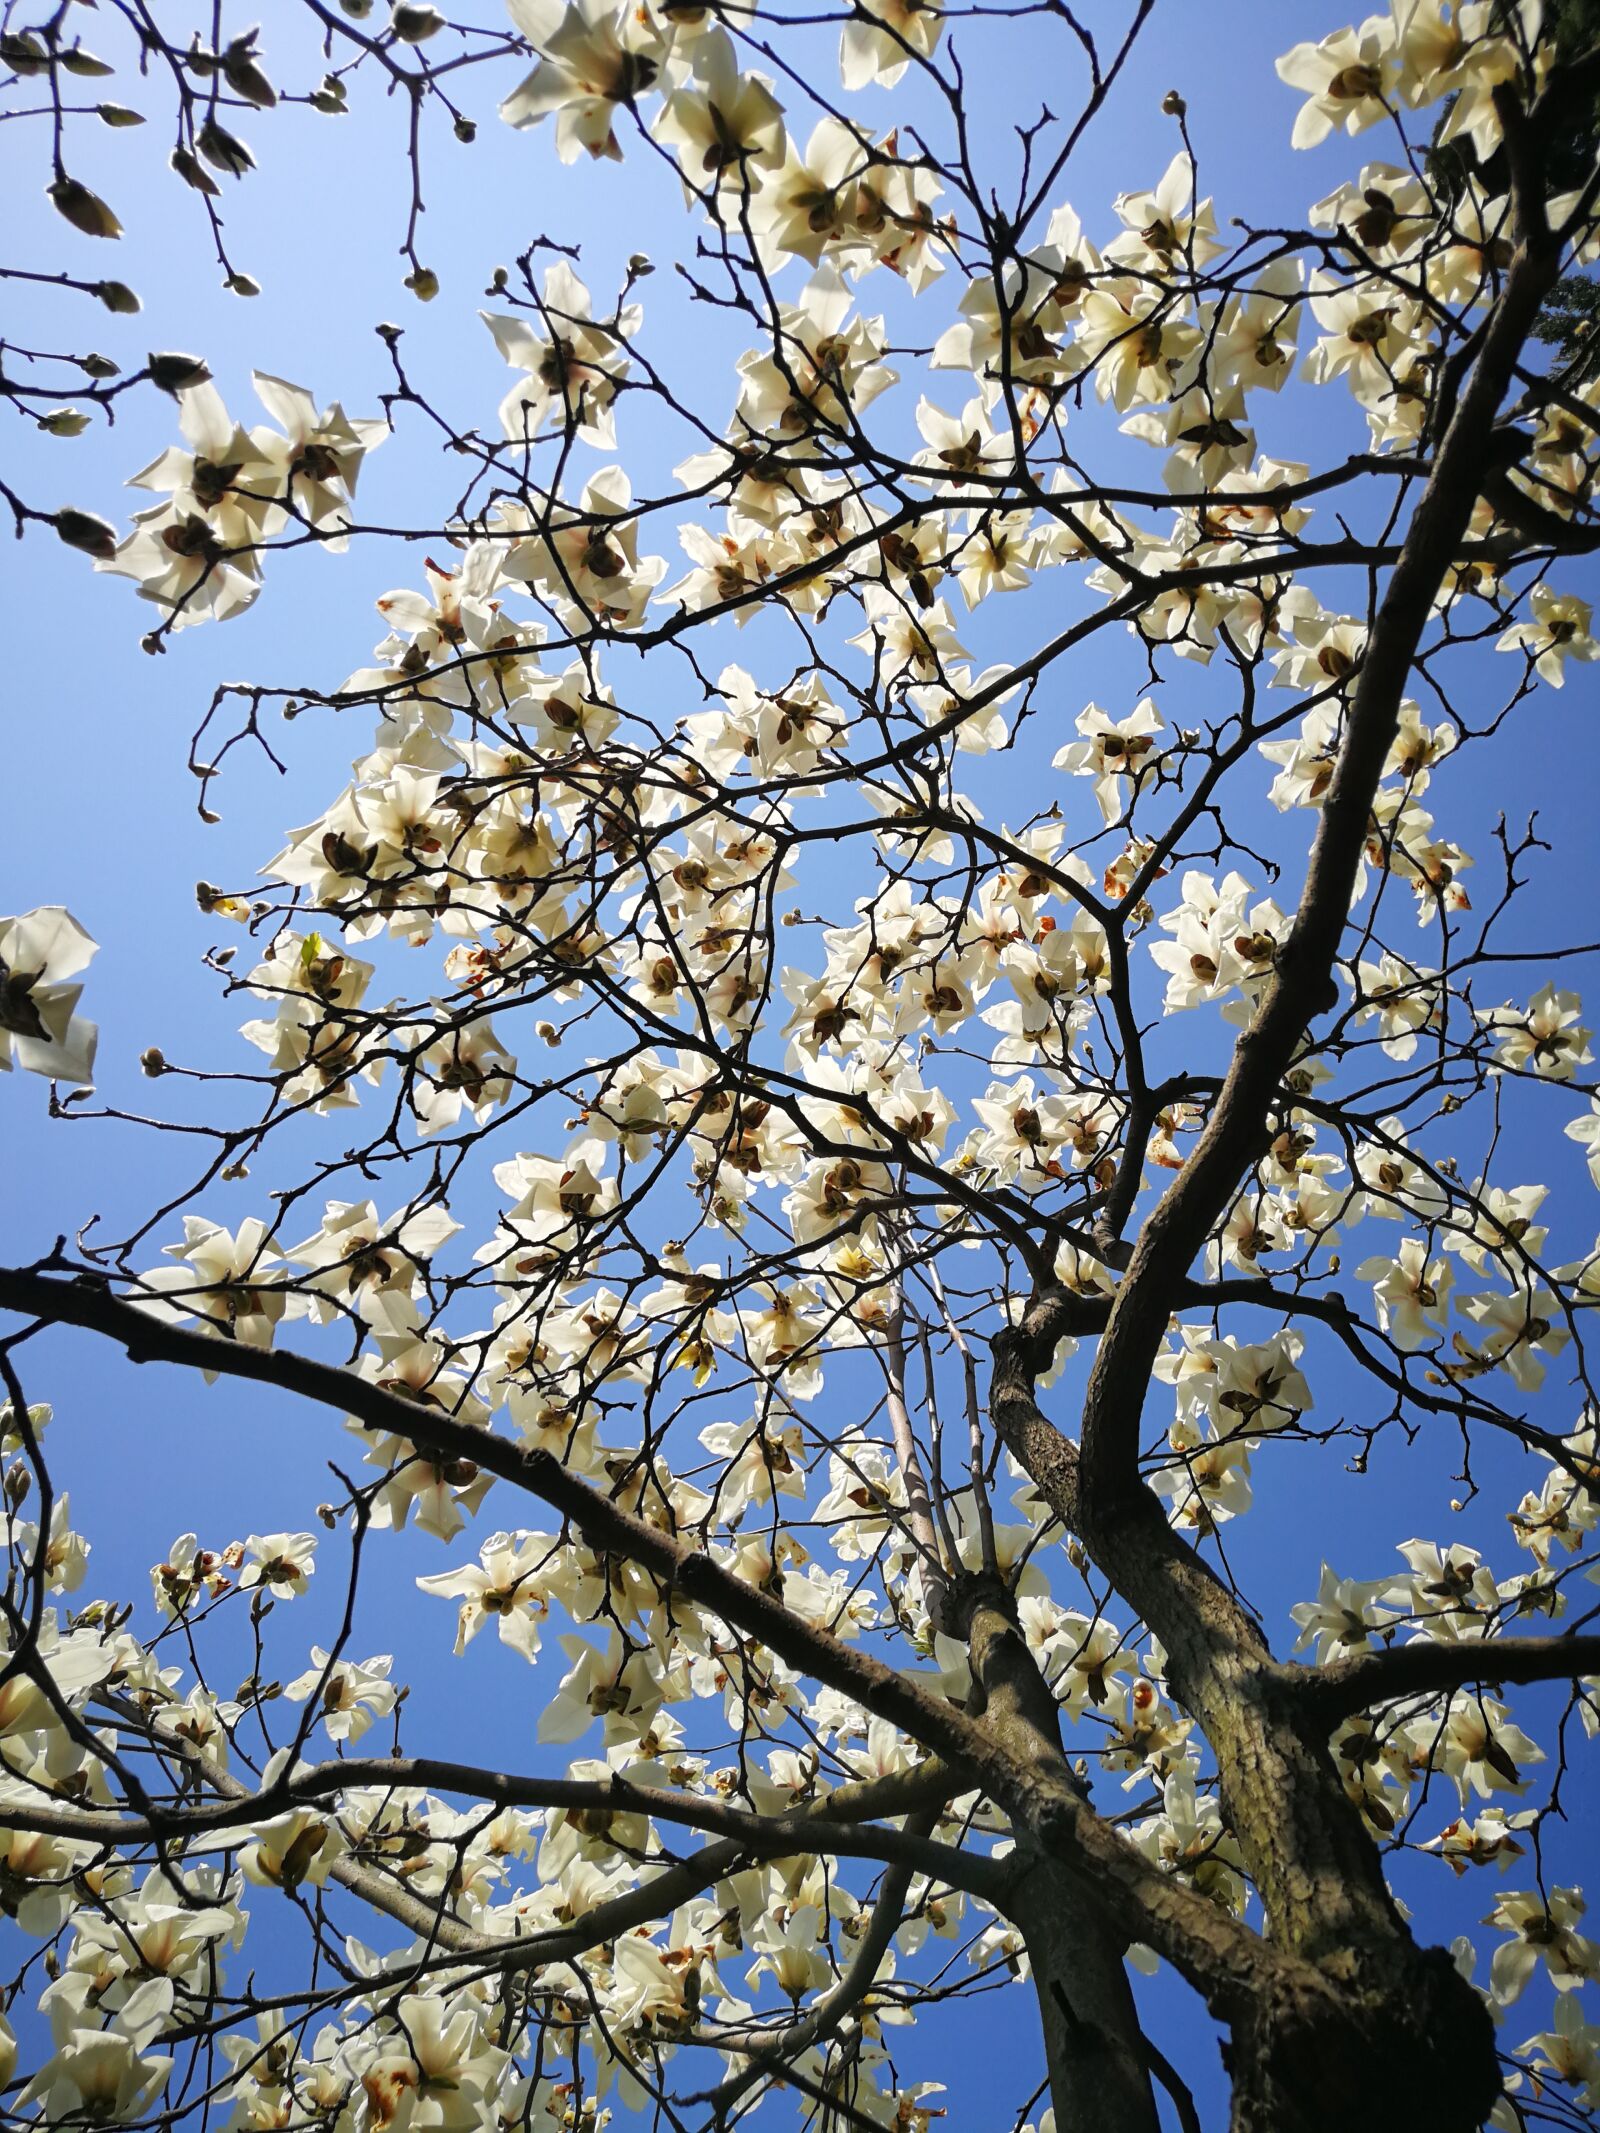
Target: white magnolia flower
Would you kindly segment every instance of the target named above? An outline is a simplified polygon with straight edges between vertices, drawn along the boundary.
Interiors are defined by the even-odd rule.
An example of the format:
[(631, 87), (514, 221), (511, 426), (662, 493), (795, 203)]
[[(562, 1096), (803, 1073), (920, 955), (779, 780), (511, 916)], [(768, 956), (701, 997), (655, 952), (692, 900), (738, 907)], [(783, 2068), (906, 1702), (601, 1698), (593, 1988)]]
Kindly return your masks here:
[(536, 310), (522, 315), (480, 313), (507, 363), (524, 373), (505, 396), (500, 409), (501, 428), (511, 443), (530, 443), (548, 423), (604, 450), (616, 443), (611, 408), (629, 367), (621, 346), (637, 331), (643, 314), (638, 306), (626, 306), (604, 324), (592, 320), (589, 290), (564, 260), (548, 268)]
[(165, 1248), (167, 1257), (187, 1262), (187, 1268), (159, 1268), (142, 1273), (137, 1303), (154, 1316), (174, 1323), (201, 1316), (226, 1336), (256, 1347), (271, 1348), (276, 1327), (289, 1310), (293, 1298), (284, 1281), (282, 1254), (258, 1217), (246, 1217), (236, 1233), (199, 1216), (184, 1217), (185, 1241)]
[(1520, 2048), (1523, 2055), (1533, 2056), (1536, 2066), (1576, 2091), (1574, 2099), (1580, 2109), (1592, 2113), (1600, 2104), (1600, 2028), (1586, 2019), (1583, 2003), (1576, 1992), (1568, 1990), (1557, 1994), (1552, 2028), (1526, 2040)]
[(108, 2027), (73, 2026), (17, 2098), (21, 2105), (39, 2104), (48, 2123), (65, 2120), (103, 2124), (127, 2123), (142, 2118), (163, 2092), (175, 2062), (171, 2056), (149, 2053), (150, 2043), (168, 2026), (175, 1992), (170, 1978), (151, 1977), (125, 2000)]
[(1573, 1992), (1600, 1975), (1600, 1947), (1576, 1930), (1576, 1921), (1584, 1915), (1585, 1904), (1578, 1889), (1553, 1887), (1547, 1900), (1535, 1890), (1503, 1894), (1484, 1922), (1514, 1936), (1497, 1947), (1491, 1964), (1491, 1987), (1495, 2001), (1503, 2005), (1515, 2001), (1542, 1964), (1558, 1991)]
[(874, 82), (885, 89), (899, 83), (913, 57), (925, 59), (932, 55), (943, 29), (943, 11), (937, 0), (866, 0), (846, 23), (841, 35), (839, 61), (842, 83), (847, 90), (857, 91)]
[(1297, 1653), (1313, 1645), (1318, 1663), (1351, 1651), (1369, 1650), (1373, 1632), (1383, 1630), (1394, 1618), (1380, 1603), (1390, 1584), (1390, 1580), (1360, 1581), (1340, 1578), (1324, 1561), (1317, 1600), (1295, 1604), (1290, 1611), (1299, 1633), (1293, 1648)]
[(1317, 42), (1302, 42), (1275, 62), (1279, 78), (1308, 96), (1295, 119), (1291, 145), (1301, 150), (1315, 147), (1337, 128), (1353, 135), (1379, 123), (1388, 114), (1395, 81), (1395, 62), (1389, 16), (1370, 16), (1359, 29), (1345, 28)]
[(239, 1573), (239, 1585), (245, 1589), (262, 1585), (276, 1599), (304, 1596), (315, 1569), (316, 1536), (308, 1532), (291, 1533), (283, 1532), (263, 1536), (252, 1533), (243, 1544), (247, 1557)]
[(1600, 1189), (1600, 1096), (1591, 1097), (1589, 1112), (1570, 1122), (1564, 1129), (1566, 1137), (1576, 1142), (1587, 1150), (1586, 1162), (1592, 1182)]
[(91, 1079), (98, 1036), (97, 1026), (75, 1013), (83, 986), (72, 982), (96, 953), (96, 944), (63, 907), (47, 905), (16, 917), (0, 918), (0, 1070), (17, 1066), (59, 1080), (86, 1085)]
[(341, 1659), (334, 1662), (321, 1647), (312, 1646), (312, 1667), (284, 1686), (283, 1693), (290, 1701), (302, 1702), (315, 1695), (321, 1720), (331, 1740), (353, 1743), (366, 1732), (375, 1717), (386, 1715), (396, 1707), (397, 1691), (387, 1678), (393, 1659), (388, 1655), (375, 1656), (359, 1663)]
[(522, 1532), (514, 1534), (496, 1533), (482, 1544), (479, 1564), (417, 1578), (418, 1589), (433, 1595), (460, 1600), (455, 1652), (461, 1653), (490, 1619), (497, 1621), (500, 1640), (532, 1662), (540, 1647), (540, 1625), (550, 1612), (549, 1590), (559, 1571), (560, 1543), (550, 1535)]
[(1554, 1080), (1569, 1080), (1579, 1068), (1591, 1063), (1593, 1055), (1588, 1042), (1593, 1032), (1579, 1023), (1583, 1005), (1578, 995), (1546, 983), (1523, 1010), (1510, 1003), (1478, 1012), (1481, 1024), (1498, 1039), (1495, 1058), (1501, 1065)]
[(781, 166), (785, 141), (782, 111), (763, 76), (740, 73), (735, 47), (725, 31), (718, 27), (700, 40), (693, 55), (693, 73), (669, 94), (655, 122), (656, 138), (676, 152), (686, 184), (700, 190), (755, 193), (765, 173)]
[(1600, 642), (1592, 635), (1592, 608), (1577, 595), (1559, 595), (1543, 580), (1533, 587), (1529, 602), (1530, 618), (1511, 627), (1496, 641), (1498, 650), (1522, 650), (1542, 679), (1555, 688), (1563, 687), (1567, 661), (1591, 662), (1600, 657)]

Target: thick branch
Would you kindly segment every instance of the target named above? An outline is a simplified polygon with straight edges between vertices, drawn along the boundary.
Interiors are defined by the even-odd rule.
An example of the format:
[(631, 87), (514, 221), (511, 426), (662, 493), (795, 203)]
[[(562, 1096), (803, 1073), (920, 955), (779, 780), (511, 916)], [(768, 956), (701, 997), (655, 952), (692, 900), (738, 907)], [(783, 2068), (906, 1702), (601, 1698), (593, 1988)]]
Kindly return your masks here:
[(355, 1417), (366, 1427), (405, 1438), (431, 1459), (468, 1462), (541, 1499), (570, 1521), (591, 1545), (636, 1562), (670, 1588), (755, 1637), (789, 1663), (840, 1690), (982, 1780), (993, 1778), (1002, 1791), (1008, 1774), (992, 1743), (954, 1707), (873, 1658), (799, 1618), (774, 1598), (722, 1568), (705, 1552), (672, 1538), (567, 1469), (555, 1455), (458, 1422), (442, 1410), (289, 1350), (265, 1350), (160, 1320), (96, 1282), (0, 1268), (0, 1307), (95, 1332), (122, 1344), (134, 1362), (158, 1361), (267, 1384)]
[(1480, 357), (1455, 412), (1375, 617), (1332, 781), (1326, 794), (1295, 918), (1260, 1007), (1237, 1043), (1224, 1084), (1191, 1157), (1142, 1227), (1091, 1371), (1084, 1406), (1082, 1461), (1090, 1524), (1102, 1527), (1139, 1489), (1137, 1456), (1143, 1396), (1177, 1290), (1243, 1172), (1259, 1151), (1279, 1088), (1309, 1024), (1334, 998), (1333, 968), (1350, 907), (1376, 793), (1395, 734), (1410, 671), (1442, 583), (1466, 532), (1486, 465), (1493, 424), (1540, 304), (1557, 274), (1556, 247), (1524, 241), (1518, 250), (1485, 335)]
[(1349, 1716), (1384, 1703), (1412, 1696), (1443, 1694), (1475, 1684), (1523, 1685), (1600, 1675), (1600, 1634), (1570, 1633), (1558, 1636), (1474, 1639), (1451, 1642), (1421, 1640), (1385, 1650), (1352, 1655), (1307, 1672), (1304, 1692), (1311, 1709), (1330, 1729)]
[(343, 1759), (288, 1776), (267, 1791), (255, 1792), (205, 1761), (201, 1774), (224, 1794), (219, 1800), (132, 1815), (6, 1801), (4, 1825), (82, 1841), (127, 1845), (163, 1838), (193, 1837), (252, 1826), (297, 1804), (324, 1802), (357, 1787), (425, 1788), (492, 1802), (499, 1807), (560, 1808), (588, 1814), (643, 1814), (731, 1839), (752, 1856), (777, 1859), (795, 1851), (895, 1861), (950, 1884), (992, 1896), (1004, 1884), (1005, 1874), (985, 1860), (916, 1834), (866, 1821), (868, 1815), (897, 1814), (949, 1799), (956, 1785), (948, 1770), (936, 1761), (863, 1787), (853, 1803), (846, 1788), (786, 1815), (763, 1816), (711, 1798), (702, 1799), (616, 1777), (609, 1782), (516, 1776), (424, 1756)]

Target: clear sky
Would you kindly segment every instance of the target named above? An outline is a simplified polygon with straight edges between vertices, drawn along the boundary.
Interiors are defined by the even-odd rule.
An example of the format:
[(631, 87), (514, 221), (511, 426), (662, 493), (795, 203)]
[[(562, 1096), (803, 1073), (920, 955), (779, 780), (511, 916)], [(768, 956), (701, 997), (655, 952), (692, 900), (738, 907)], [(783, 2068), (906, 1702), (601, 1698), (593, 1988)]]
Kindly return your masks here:
[[(582, 246), (582, 271), (596, 293), (613, 289), (630, 254), (646, 252), (660, 269), (642, 288), (652, 354), (720, 427), (731, 399), (725, 348), (665, 270), (694, 238), (675, 183), (635, 148), (623, 165), (560, 166), (547, 135), (517, 136), (494, 120), (487, 91), (511, 82), (485, 67), (465, 91), (481, 123), (470, 147), (437, 128), (427, 154), (423, 253), (444, 287), (423, 307), (401, 287), (402, 113), (363, 83), (340, 120), (283, 108), (247, 130), (261, 169), (227, 193), (235, 259), (264, 286), (248, 303), (222, 292), (197, 206), (163, 168), (157, 132), (98, 134), (75, 170), (113, 201), (128, 233), (117, 253), (67, 232), (42, 202), (45, 138), (26, 122), (0, 127), (0, 196), (21, 207), (5, 240), (9, 264), (124, 277), (145, 299), (137, 320), (43, 302), (0, 284), (8, 342), (101, 348), (132, 368), (149, 348), (186, 348), (206, 357), (231, 410), (252, 421), (251, 368), (289, 377), (366, 415), (392, 380), (377, 322), (401, 323), (412, 379), (460, 420), (490, 426), (508, 374), (474, 312), (493, 273), (539, 235)], [(193, 903), (198, 878), (238, 884), (331, 797), (369, 735), (325, 715), (272, 729), (289, 775), (242, 753), (220, 791), (221, 826), (200, 823), (185, 749), (215, 687), (238, 678), (334, 687), (382, 634), (372, 602), (391, 586), (420, 583), (423, 547), (371, 541), (349, 555), (272, 558), (259, 604), (240, 621), (184, 632), (159, 659), (138, 649), (152, 617), (130, 588), (37, 534), (8, 552), (4, 591), (5, 834), (0, 839), (0, 913), (63, 901), (101, 944), (84, 1005), (101, 1026), (100, 1098), (136, 1112), (182, 1111), (189, 1093), (138, 1076), (145, 1044), (193, 1065), (253, 1065), (200, 955), (224, 934)], [(60, 1419), (49, 1448), (94, 1552), (88, 1590), (145, 1599), (148, 1567), (188, 1528), (207, 1541), (309, 1523), (318, 1459), (343, 1457), (327, 1418), (239, 1384), (208, 1389), (177, 1373), (138, 1369), (94, 1343), (52, 1336), (25, 1351), (29, 1397), (53, 1401)], [(1180, 88), (1217, 221), (1290, 222), (1356, 166), (1349, 143), (1295, 156), (1287, 143), (1298, 99), (1273, 78), (1274, 55), (1342, 20), (1319, 0), (1163, 0), (1109, 110), (1089, 130), (1060, 186), (1092, 234), (1105, 234), (1115, 193), (1156, 182), (1178, 143), (1160, 97)], [(530, 1677), (492, 1645), (450, 1664), (451, 1608), (414, 1593), (413, 1576), (466, 1558), (478, 1533), (448, 1549), (412, 1533), (374, 1549), (365, 1650), (393, 1649), (412, 1686), (408, 1740), (439, 1739), (464, 1756), (530, 1757), (537, 1701), (559, 1678), (559, 1653)], [(44, 1083), (19, 1075), (0, 1088), (0, 1256), (17, 1262), (93, 1214), (117, 1234), (185, 1170), (170, 1143), (112, 1124), (49, 1125)], [(1388, 1572), (1402, 1529), (1382, 1475), (1358, 1485), (1309, 1448), (1286, 1455), (1256, 1515), (1255, 1591), (1285, 1649), (1288, 1602), (1307, 1596), (1300, 1518), (1313, 1506), (1338, 1568), (1356, 1576)], [(1526, 745), (1503, 786), (1457, 795), (1450, 829), (1487, 862), (1494, 816), (1539, 810), (1550, 841), (1591, 842), (1593, 744), (1571, 725), (1596, 716), (1592, 686), (1577, 669), (1563, 701), (1542, 692), (1523, 710)], [(141, 391), (116, 422), (73, 441), (10, 434), (8, 477), (32, 502), (123, 514), (122, 480), (177, 436), (171, 404)], [(362, 475), (367, 519), (399, 528), (442, 524), (461, 478), (414, 410)], [(970, 24), (956, 41), (970, 59), (979, 136), (1071, 107), (1082, 86), (1018, 74), (1016, 38)], [(981, 2019), (925, 2025), (915, 2048), (936, 2064), (1025, 2048), (1032, 2003), (1005, 1993), (982, 2003)], [(1455, 1447), (1445, 1443), (1406, 1470), (1428, 1532), (1490, 1545), (1505, 1568), (1504, 1486), (1486, 1488), (1486, 1509), (1442, 1530)], [(1125, 646), (1097, 642), (1071, 676), (1079, 700), (1132, 701), (1138, 670)], [(1221, 2089), (1207, 2028), (1188, 2017), (1182, 2062), (1213, 2122)], [(329, 1541), (316, 1595), (293, 1625), (299, 1648), (327, 1628), (336, 1606), (339, 1546)], [(289, 0), (265, 0), (264, 50), (305, 52)], [(1571, 931), (1560, 868), (1537, 877), (1528, 909)], [(624, 431), (622, 459), (659, 482), (678, 452)], [(229, 1223), (259, 1210), (260, 1179), (208, 1195), (206, 1211)], [(1529, 1148), (1529, 1176), (1575, 1173), (1555, 1120), (1547, 1143)], [(1267, 1502), (1294, 1537), (1294, 1579), (1271, 1559)], [(988, 772), (998, 815), (1030, 812), (1038, 795), (1004, 791), (1005, 767)], [(1440, 1875), (1406, 1890), (1421, 1909), (1447, 1897), (1452, 1931), (1462, 1906)], [(1126, 10), (1092, 0), (1088, 19), (1114, 45)], [(1366, 1392), (1319, 1380), (1325, 1412)], [(1590, 1207), (1571, 1213), (1574, 1254), (1593, 1236)], [(895, 116), (893, 91), (858, 107), (876, 123)], [(1280, 443), (1296, 457), (1319, 450), (1289, 425)], [(729, 634), (723, 657), (747, 658), (750, 641)]]

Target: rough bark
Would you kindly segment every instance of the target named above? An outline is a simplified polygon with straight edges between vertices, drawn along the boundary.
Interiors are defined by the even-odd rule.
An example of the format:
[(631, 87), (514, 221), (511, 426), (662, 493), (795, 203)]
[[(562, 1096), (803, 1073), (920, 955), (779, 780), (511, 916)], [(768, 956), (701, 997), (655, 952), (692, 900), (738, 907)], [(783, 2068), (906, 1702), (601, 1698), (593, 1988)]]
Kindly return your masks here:
[[(1066, 1867), (1038, 1837), (1024, 1832), (1013, 1855), (1015, 1870), (1003, 1908), (1023, 1934), (1037, 1996), (1057, 2133), (1159, 2133), (1149, 2068), (1125, 1961), (1129, 1940), (1092, 1877)], [(967, 1617), (966, 1633), (985, 1723), (1019, 1762), (1034, 1764), (1058, 1783), (1077, 1787), (1059, 1733), (1059, 1711), (1020, 1634), (1010, 1596), (996, 1580), (972, 1580), (954, 1598)]]
[(1158, 2133), (1159, 2124), (1142, 2037), (1125, 1964), (1125, 1944), (1106, 1912), (1048, 1860), (1028, 1846), (1018, 1851), (1027, 1875), (1012, 1900), (1015, 1921), (1024, 1935), (1039, 2011), (1057, 2133)]

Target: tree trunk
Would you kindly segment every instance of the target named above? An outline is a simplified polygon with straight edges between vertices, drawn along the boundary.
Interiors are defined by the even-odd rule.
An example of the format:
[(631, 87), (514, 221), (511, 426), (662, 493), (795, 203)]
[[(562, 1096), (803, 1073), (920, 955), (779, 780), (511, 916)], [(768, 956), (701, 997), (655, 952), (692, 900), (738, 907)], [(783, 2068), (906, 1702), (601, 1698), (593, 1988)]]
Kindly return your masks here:
[[(1021, 1834), (1014, 1855), (1015, 1878), (1004, 1909), (1024, 1936), (1039, 2002), (1056, 2133), (1160, 2133), (1149, 2068), (1125, 1963), (1128, 1939), (1084, 1874), (1069, 1874), (1034, 1838)], [(1059, 1710), (1017, 1627), (1013, 1598), (995, 1578), (967, 1578), (951, 1596), (963, 1618), (974, 1677), (983, 1701), (982, 1721), (1020, 1762), (1036, 1766), (1081, 1791), (1060, 1741)]]
[(1229, 2061), (1234, 2087), (1229, 2133), (1348, 2133), (1357, 2126), (1427, 2128), (1429, 2133), (1478, 2133), (1501, 2091), (1493, 2025), (1487, 2008), (1444, 1950), (1410, 1948), (1394, 1966), (1387, 1991), (1369, 1974), (1351, 1991), (1323, 1977), (1308, 1991), (1303, 1980), (1285, 1980), (1281, 1989), (1265, 1991), (1233, 2025)]
[(1126, 1937), (1116, 1933), (1104, 1910), (1045, 1857), (1020, 1846), (1021, 1877), (1011, 1909), (1025, 1940), (1039, 2005), (1056, 2133), (1158, 2133), (1159, 2125), (1146, 2054), (1125, 1962)]
[(1079, 1488), (1079, 1450), (1040, 1413), (1033, 1391), (1036, 1358), (1017, 1338), (997, 1340), (991, 1408), (1003, 1438), (1102, 1567), (1114, 1565), (1117, 1590), (1164, 1637), (1170, 1693), (1198, 1722), (1218, 1761), (1224, 1810), (1266, 1911), (1262, 1967), (1248, 1982), (1214, 1991), (1194, 1977), (1232, 2037), (1233, 2133), (1346, 2133), (1381, 2112), (1383, 2124), (1426, 2126), (1430, 2133), (1476, 2133), (1500, 2091), (1493, 2027), (1481, 2001), (1442, 1949), (1419, 1949), (1386, 1886), (1379, 1851), (1345, 1793), (1326, 1744), (1327, 1727), (1295, 1678), (1275, 1663), (1257, 1625), (1168, 1523), (1157, 1500), (1142, 1486), (1101, 1526)]

